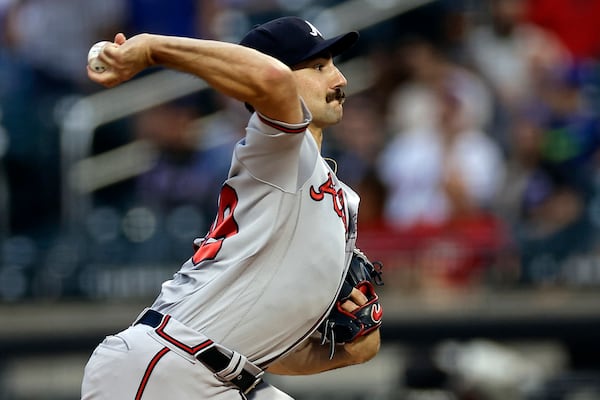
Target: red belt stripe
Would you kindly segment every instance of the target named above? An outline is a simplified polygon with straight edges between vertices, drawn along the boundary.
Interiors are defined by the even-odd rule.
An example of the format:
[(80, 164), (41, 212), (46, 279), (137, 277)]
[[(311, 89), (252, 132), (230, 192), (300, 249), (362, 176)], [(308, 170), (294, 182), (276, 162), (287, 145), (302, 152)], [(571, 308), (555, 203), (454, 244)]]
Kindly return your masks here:
[(164, 329), (170, 319), (170, 315), (166, 315), (163, 320), (160, 326), (156, 330), (159, 336), (166, 340), (170, 343), (184, 351), (189, 354), (194, 355), (199, 351), (213, 344), (212, 340), (208, 339), (196, 346), (192, 347), (188, 346), (174, 338), (164, 331)]

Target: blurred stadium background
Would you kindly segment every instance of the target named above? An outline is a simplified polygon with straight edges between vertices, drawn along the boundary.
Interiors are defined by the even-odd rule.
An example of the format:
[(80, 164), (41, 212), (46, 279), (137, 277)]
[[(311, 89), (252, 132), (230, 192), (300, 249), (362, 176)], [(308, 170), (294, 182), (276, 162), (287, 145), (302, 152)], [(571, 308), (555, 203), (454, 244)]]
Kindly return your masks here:
[(201, 80), (156, 68), (117, 88), (105, 90), (88, 81), (84, 72), (89, 45), (122, 31), (129, 35), (148, 32), (236, 41), (253, 25), (281, 15), (298, 15), (313, 21), (326, 37), (350, 29), (361, 30), (361, 43), (337, 61), (350, 83), (344, 121), (328, 132), (322, 153), (338, 161), (339, 175), (362, 195), (359, 244), (367, 254), (385, 264), (383, 350), (367, 365), (302, 378), (269, 378), (298, 399), (600, 400), (600, 164), (599, 86), (600, 2), (596, 0), (255, 0), (102, 0), (0, 0), (0, 400), (77, 400), (83, 366), (99, 339), (128, 325), (192, 251), (191, 240), (205, 233), (214, 213), (217, 191), (227, 172), (231, 149), (242, 133), (248, 115), (243, 107), (207, 89)]

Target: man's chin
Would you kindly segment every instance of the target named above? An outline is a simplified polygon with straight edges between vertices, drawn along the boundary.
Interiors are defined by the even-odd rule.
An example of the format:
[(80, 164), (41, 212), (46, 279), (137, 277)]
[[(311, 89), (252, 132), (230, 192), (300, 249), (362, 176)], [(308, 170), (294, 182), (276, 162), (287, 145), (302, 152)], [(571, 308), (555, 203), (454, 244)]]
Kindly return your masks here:
[(332, 121), (331, 125), (337, 124), (342, 121), (343, 115), (343, 109), (341, 105), (340, 106), (340, 110), (338, 114), (331, 119)]
[(313, 121), (316, 125), (321, 127), (324, 128), (338, 124), (342, 119), (342, 115), (341, 113), (337, 115), (330, 115), (329, 117), (318, 122), (317, 121)]
[(332, 100), (328, 102), (328, 105), (333, 108), (337, 110), (338, 109), (343, 110), (343, 101), (336, 100)]

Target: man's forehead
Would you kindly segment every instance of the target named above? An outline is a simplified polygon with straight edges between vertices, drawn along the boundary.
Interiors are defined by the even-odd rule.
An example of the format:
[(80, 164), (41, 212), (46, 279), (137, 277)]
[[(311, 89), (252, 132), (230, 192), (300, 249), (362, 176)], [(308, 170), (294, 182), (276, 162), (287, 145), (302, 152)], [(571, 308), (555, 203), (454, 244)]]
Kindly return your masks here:
[(317, 62), (325, 62), (334, 61), (330, 52), (324, 52), (319, 54), (318, 54), (311, 58), (301, 62), (294, 66), (292, 69), (295, 69), (304, 68), (313, 64)]

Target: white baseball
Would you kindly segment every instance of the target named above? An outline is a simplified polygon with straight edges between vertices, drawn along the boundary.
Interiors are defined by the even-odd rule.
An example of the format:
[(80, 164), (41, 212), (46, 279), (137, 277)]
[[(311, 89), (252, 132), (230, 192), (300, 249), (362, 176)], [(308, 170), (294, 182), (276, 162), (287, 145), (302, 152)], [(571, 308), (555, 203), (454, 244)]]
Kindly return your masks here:
[(111, 44), (111, 42), (107, 41), (101, 41), (94, 44), (90, 49), (88, 53), (88, 64), (90, 68), (97, 72), (103, 72), (109, 67), (98, 59), (98, 56), (106, 45)]

